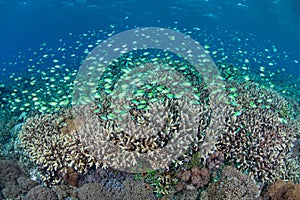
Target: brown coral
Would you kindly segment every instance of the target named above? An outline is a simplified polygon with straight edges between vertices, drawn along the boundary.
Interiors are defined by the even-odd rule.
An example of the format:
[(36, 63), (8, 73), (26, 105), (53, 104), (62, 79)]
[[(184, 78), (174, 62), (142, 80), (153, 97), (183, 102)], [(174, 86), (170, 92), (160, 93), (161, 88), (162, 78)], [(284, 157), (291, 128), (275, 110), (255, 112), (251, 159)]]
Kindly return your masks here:
[(154, 195), (152, 190), (148, 188), (144, 182), (140, 180), (126, 179), (123, 183), (125, 189), (124, 191), (116, 192), (112, 190), (109, 190), (98, 183), (89, 183), (85, 184), (81, 187), (78, 190), (78, 199), (81, 200), (92, 200), (96, 199), (107, 200), (119, 200), (146, 199), (153, 200), (157, 198)]
[(27, 194), (24, 199), (27, 200), (33, 200), (31, 199), (39, 200), (43, 200), (47, 199), (48, 200), (58, 200), (57, 194), (49, 188), (40, 186), (35, 186), (37, 187), (32, 188)]
[(215, 152), (209, 155), (209, 156), (206, 162), (208, 166), (208, 169), (211, 171), (215, 171), (220, 170), (224, 163), (225, 157), (224, 159), (224, 154), (222, 152), (218, 151), (216, 152)]
[(222, 171), (222, 175), (220, 180), (210, 185), (207, 190), (206, 198), (209, 200), (219, 200), (223, 199), (238, 200), (242, 199), (245, 200), (253, 200), (258, 198), (259, 194), (259, 190), (255, 182), (252, 178), (245, 175), (240, 172), (233, 167), (229, 166)]
[(70, 185), (74, 187), (77, 187), (78, 186), (78, 182), (79, 176), (77, 172), (72, 168), (68, 167), (70, 168), (67, 168), (66, 172), (63, 176), (64, 180)]
[(210, 174), (208, 169), (204, 168), (199, 169), (198, 167), (193, 167), (192, 170), (192, 184), (197, 188), (201, 188), (208, 184), (208, 183), (210, 179)]
[[(186, 200), (196, 200), (200, 199), (198, 197), (198, 191), (196, 190), (186, 190), (180, 193), (177, 193), (174, 198), (171, 199)], [(169, 200), (171, 198), (167, 199)]]
[(19, 199), (22, 195), (28, 191), (37, 184), (35, 181), (29, 179), (29, 175), (20, 163), (15, 161), (16, 160), (0, 160), (0, 190), (1, 190), (0, 194), (0, 198), (2, 197), (1, 196), (6, 199)]
[(300, 184), (296, 184), (298, 185), (295, 185), (284, 194), (283, 199), (290, 200), (299, 200), (300, 198)]
[[(78, 189), (78, 199), (81, 200), (92, 200), (97, 199), (108, 200), (112, 199), (112, 194), (100, 184), (98, 183), (87, 183)], [(116, 197), (115, 199), (117, 199)]]
[(177, 173), (176, 175), (179, 180), (180, 181), (176, 184), (175, 188), (178, 192), (184, 189), (191, 190), (202, 188), (209, 183), (210, 178), (210, 174), (208, 169), (204, 168), (200, 168), (196, 166), (195, 166), (188, 170), (184, 170)]
[(183, 171), (181, 176), (181, 180), (185, 182), (190, 180), (191, 176), (191, 174), (190, 170), (185, 170), (187, 171)]
[(300, 184), (293, 184), (290, 180), (289, 182), (285, 182), (281, 180), (277, 180), (271, 184), (264, 193), (263, 195), (263, 199), (266, 200), (296, 200), (300, 199)]
[(152, 189), (147, 186), (149, 185), (145, 184), (142, 180), (134, 180), (128, 179), (123, 182), (125, 189), (125, 194), (123, 198), (125, 200), (139, 199), (143, 200), (144, 199), (155, 200), (156, 198), (154, 194)]

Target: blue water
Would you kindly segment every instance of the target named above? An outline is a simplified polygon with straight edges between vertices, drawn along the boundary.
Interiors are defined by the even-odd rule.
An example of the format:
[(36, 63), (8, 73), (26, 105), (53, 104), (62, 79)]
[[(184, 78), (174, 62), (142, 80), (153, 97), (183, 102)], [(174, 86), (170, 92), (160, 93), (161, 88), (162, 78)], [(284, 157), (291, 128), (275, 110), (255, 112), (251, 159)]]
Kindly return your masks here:
[[(145, 0), (141, 1), (131, 0), (122, 1), (96, 0), (92, 1), (86, 0), (67, 1), (49, 0), (37, 1), (1, 0), (0, 5), (0, 83), (9, 88), (19, 90), (15, 79), (19, 76), (29, 80), (33, 78), (38, 80), (38, 75), (23, 72), (31, 68), (44, 70), (48, 73), (55, 64), (53, 60), (59, 60), (59, 64), (71, 70), (78, 69), (87, 55), (92, 49), (88, 45), (95, 45), (95, 41), (106, 39), (115, 34), (131, 29), (141, 27), (158, 27), (175, 29), (190, 36), (202, 45), (209, 45), (211, 55), (215, 61), (230, 63), (240, 68), (245, 65), (249, 67), (249, 72), (259, 76), (262, 65), (269, 73), (276, 73), (270, 80), (266, 76), (260, 84), (268, 82), (280, 85), (283, 89), (275, 89), (285, 95), (285, 87), (293, 89), (288, 94), (299, 98), (299, 93), (292, 94), (300, 88), (299, 84), (300, 64), (300, 2), (293, 0), (247, 0), (220, 1), (216, 0), (177, 0), (171, 1)], [(61, 74), (62, 80), (66, 74)], [(12, 100), (3, 100), (7, 102)], [(218, 52), (213, 55), (214, 51)]]
[[(216, 60), (222, 60), (226, 55), (226, 61), (238, 66), (244, 65), (246, 60), (251, 67), (258, 69), (262, 66), (266, 67), (268, 71), (275, 72), (280, 71), (280, 81), (289, 83), (288, 81), (299, 79), (300, 69), (300, 2), (296, 0), (235, 0), (229, 1), (207, 0), (177, 0), (171, 1), (145, 0), (141, 1), (131, 0), (124, 1), (108, 0), (96, 0), (92, 1), (86, 0), (67, 1), (49, 0), (37, 1), (1, 0), (0, 5), (0, 45), (0, 80), (2, 84), (13, 73), (17, 73), (35, 65), (37, 69), (43, 69), (53, 65), (53, 59), (61, 59), (66, 55), (77, 54), (73, 61), (64, 57), (64, 62), (68, 68), (78, 68), (87, 54), (82, 52), (88, 45), (94, 43), (99, 39), (108, 39), (108, 32), (114, 34), (137, 27), (159, 27), (175, 29), (189, 35), (202, 45), (209, 44), (212, 51), (224, 52), (212, 57)], [(103, 29), (106, 33), (91, 37), (91, 33), (99, 31)], [(75, 49), (77, 39), (83, 43), (81, 49)], [(62, 47), (66, 47), (67, 51), (63, 52), (58, 50)], [(45, 54), (53, 55), (46, 58), (41, 58)], [(286, 78), (291, 75), (292, 79)]]
[(241, 33), (252, 33), (256, 35), (258, 41), (270, 40), (281, 49), (292, 53), (295, 57), (299, 56), (300, 34), (300, 2), (296, 0), (233, 0), (229, 1), (207, 0), (176, 0), (172, 1), (162, 0), (128, 0), (124, 1), (108, 0), (97, 0), (91, 1), (87, 0), (67, 1), (49, 0), (37, 1), (2, 0), (0, 3), (0, 24), (1, 30), (0, 35), (1, 53), (1, 57), (5, 54), (13, 54), (20, 50), (36, 47), (43, 42), (54, 43), (60, 38), (71, 32), (77, 34), (83, 33), (89, 30), (103, 29), (111, 24), (117, 25), (123, 28), (138, 26), (151, 26), (189, 28), (195, 27), (206, 28), (214, 30), (216, 26), (233, 31), (238, 31)]

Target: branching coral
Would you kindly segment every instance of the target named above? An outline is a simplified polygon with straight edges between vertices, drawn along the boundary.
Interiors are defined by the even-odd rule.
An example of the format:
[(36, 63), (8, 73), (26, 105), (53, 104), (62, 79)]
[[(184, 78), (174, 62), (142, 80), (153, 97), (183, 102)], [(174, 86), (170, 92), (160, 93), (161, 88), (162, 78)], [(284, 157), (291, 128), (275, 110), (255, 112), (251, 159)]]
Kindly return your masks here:
[(215, 118), (211, 117), (211, 107), (207, 104), (208, 92), (203, 85), (193, 85), (186, 80), (189, 75), (179, 77), (177, 70), (167, 68), (162, 64), (148, 63), (140, 66), (142, 73), (138, 70), (132, 69), (122, 69), (129, 72), (121, 77), (117, 85), (108, 85), (116, 80), (113, 78), (104, 78), (108, 82), (103, 81), (103, 85), (110, 88), (115, 88), (113, 92), (103, 89), (94, 95), (99, 97), (94, 104), (90, 103), (85, 104), (81, 102), (73, 107), (81, 141), (96, 158), (105, 164), (114, 168), (132, 172), (138, 172), (161, 168), (166, 169), (170, 163), (175, 161), (188, 150), (191, 146), (196, 145), (201, 146), (201, 156), (205, 158), (214, 147), (217, 138), (213, 127), (207, 128), (211, 121), (217, 125), (216, 121), (220, 121), (215, 113)]
[[(143, 74), (141, 78), (139, 73), (132, 73), (131, 81), (135, 78), (139, 80), (150, 77), (149, 84), (140, 85), (128, 94), (126, 100), (119, 97), (125, 92), (120, 90), (118, 95), (109, 95), (103, 90), (98, 101), (79, 104), (74, 104), (72, 114), (65, 110), (59, 113), (45, 114), (40, 114), (27, 120), (23, 127), (20, 137), (21, 145), (28, 157), (37, 164), (44, 173), (44, 180), (50, 183), (56, 183), (63, 180), (71, 182), (76, 186), (76, 174), (72, 172), (85, 173), (89, 167), (100, 162), (107, 166), (131, 172), (144, 171), (152, 169), (168, 168), (171, 163), (193, 146), (198, 148), (202, 158), (206, 158), (209, 152), (214, 149), (217, 136), (220, 132), (214, 131), (222, 117), (217, 115), (220, 108), (217, 104), (211, 105), (207, 104), (208, 92), (203, 85), (194, 84), (192, 80), (197, 79), (193, 74), (186, 73), (184, 82), (180, 76), (169, 76), (167, 71), (158, 64), (151, 63), (145, 69), (155, 66), (153, 70), (165, 70), (166, 74), (161, 72), (161, 77), (157, 77), (157, 73)], [(164, 80), (165, 82), (157, 84), (157, 80)], [(217, 109), (213, 116), (211, 109)], [(187, 69), (186, 65), (178, 67)], [(80, 101), (86, 98), (80, 96)], [(114, 79), (106, 78), (110, 82)]]
[[(242, 84), (238, 85), (233, 83), (227, 87), (230, 100), (227, 115), (224, 119), (223, 133), (218, 144), (218, 149), (224, 153), (226, 159), (235, 163), (240, 170), (248, 173), (258, 181), (267, 182), (273, 181), (278, 178), (282, 178), (285, 173), (285, 178), (292, 179), (296, 179), (299, 174), (293, 173), (288, 173), (288, 171), (294, 171), (294, 169), (285, 169), (286, 162), (289, 158), (290, 152), (295, 142), (298, 130), (298, 123), (289, 117), (289, 111), (288, 102), (273, 91), (260, 87), (254, 84)], [(297, 167), (297, 165), (290, 165), (290, 167)]]
[(61, 113), (43, 114), (39, 114), (33, 117), (27, 119), (27, 120), (23, 125), (21, 133), (19, 137), (21, 147), (24, 151), (24, 155), (26, 156), (37, 165), (42, 175), (43, 181), (47, 184), (54, 184), (63, 181), (69, 182), (74, 186), (76, 186), (75, 179), (77, 173), (86, 173), (91, 166), (98, 163), (84, 148), (78, 139), (77, 135), (70, 111), (67, 109), (60, 112)]
[(190, 144), (197, 139), (194, 135), (195, 128), (192, 124), (198, 124), (198, 117), (199, 113), (197, 108), (187, 108), (183, 106), (180, 108), (186, 109), (190, 112), (191, 118), (181, 115), (181, 123), (183, 127), (193, 127), (189, 130), (184, 128), (180, 129), (176, 128), (177, 119), (171, 116), (177, 114), (170, 111), (174, 105), (161, 102), (157, 102), (150, 105), (148, 110), (139, 116), (148, 119), (147, 126), (135, 121), (134, 117), (130, 115), (123, 117), (121, 121), (116, 120), (103, 123), (98, 117), (93, 114), (94, 107), (85, 107), (81, 114), (83, 116), (77, 125), (81, 138), (82, 143), (87, 146), (90, 152), (102, 162), (117, 169), (129, 170), (134, 172), (149, 169), (157, 169), (161, 167), (166, 168), (168, 163), (172, 162), (175, 157), (187, 150)]

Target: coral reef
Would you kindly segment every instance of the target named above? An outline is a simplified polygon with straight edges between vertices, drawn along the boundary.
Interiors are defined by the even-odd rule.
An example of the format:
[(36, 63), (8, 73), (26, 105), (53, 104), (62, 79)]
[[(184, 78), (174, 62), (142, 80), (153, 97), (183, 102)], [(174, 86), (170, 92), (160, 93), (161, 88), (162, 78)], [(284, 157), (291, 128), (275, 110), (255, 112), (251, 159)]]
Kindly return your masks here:
[(33, 117), (27, 119), (23, 126), (19, 137), (20, 141), (20, 146), (23, 151), (25, 156), (37, 165), (38, 168), (41, 173), (41, 177), (44, 183), (48, 185), (55, 184), (64, 181), (76, 187), (78, 179), (78, 173), (83, 174), (87, 172), (89, 168), (94, 165), (99, 164), (84, 148), (78, 139), (70, 111), (67, 109), (62, 109), (59, 113), (43, 114), (38, 114)]
[[(202, 158), (206, 158), (209, 153), (214, 149), (217, 137), (215, 133), (222, 133), (215, 131), (214, 126), (218, 127), (216, 121), (221, 122), (221, 116), (210, 117), (212, 108), (207, 103), (208, 92), (203, 84), (190, 83), (186, 82), (197, 95), (190, 92), (185, 97), (189, 100), (193, 99), (197, 103), (191, 103), (185, 99), (175, 98), (176, 92), (172, 91), (173, 83), (167, 79), (166, 86), (151, 84), (141, 86), (138, 90), (144, 93), (133, 91), (137, 95), (129, 102), (124, 103), (122, 99), (115, 98), (114, 102), (106, 93), (100, 101), (95, 106), (90, 104), (77, 107), (74, 104), (72, 115), (68, 109), (64, 109), (57, 113), (41, 114), (28, 118), (24, 124), (20, 135), (21, 147), (30, 160), (37, 164), (43, 180), (47, 184), (56, 184), (63, 181), (76, 187), (79, 175), (87, 172), (90, 167), (94, 165), (99, 166), (101, 161), (104, 168), (108, 166), (130, 172), (144, 171), (150, 169), (168, 168), (170, 163), (175, 161), (181, 155), (189, 150), (193, 146), (198, 149)], [(189, 81), (198, 80), (196, 76), (184, 65), (177, 66), (187, 71), (182, 70)], [(121, 110), (128, 106), (126, 115), (119, 119), (114, 116), (119, 114), (111, 112), (115, 110)], [(153, 80), (162, 79), (166, 77), (157, 77), (157, 73), (152, 73)], [(163, 66), (159, 64), (147, 63), (147, 66)], [(211, 120), (213, 125), (208, 129), (208, 125)], [(140, 108), (146, 105), (147, 109)]]
[(201, 195), (201, 199), (206, 200), (223, 200), (227, 199), (234, 200), (241, 200), (239, 199), (248, 200), (253, 200), (258, 198), (259, 196), (259, 189), (256, 185), (255, 181), (250, 177), (243, 174), (234, 168), (235, 167), (228, 166), (222, 171), (222, 175), (220, 180), (216, 182), (211, 184), (206, 191)]
[(150, 189), (152, 190), (152, 191), (157, 197), (170, 196), (174, 195), (176, 191), (174, 186), (177, 184), (178, 179), (176, 178), (174, 173), (170, 171), (161, 171), (153, 170), (151, 171), (145, 172), (141, 174), (136, 174), (134, 177), (135, 180), (144, 180), (146, 184), (145, 186)]
[[(82, 142), (97, 159), (102, 161), (105, 165), (126, 171), (134, 172), (141, 172), (149, 170), (168, 169), (170, 163), (177, 161), (179, 157), (195, 146), (199, 151), (202, 158), (206, 159), (209, 153), (214, 150), (218, 135), (222, 131), (215, 131), (222, 119), (220, 114), (223, 108), (221, 95), (216, 98), (211, 98), (213, 102), (209, 103), (209, 92), (200, 75), (195, 72), (195, 68), (188, 63), (171, 61), (167, 62), (161, 59), (155, 62), (147, 61), (129, 64), (126, 59), (117, 61), (106, 69), (104, 75), (99, 81), (98, 86), (93, 95), (96, 99), (95, 105), (91, 105), (90, 94), (82, 97), (81, 92), (86, 90), (84, 84), (78, 84), (79, 93), (75, 95), (74, 111), (77, 121)], [(220, 88), (216, 88), (213, 94), (218, 94)], [(178, 77), (179, 71), (183, 76)], [(178, 73), (171, 74), (172, 70)]]
[(78, 190), (78, 199), (81, 200), (92, 200), (96, 199), (111, 200), (128, 200), (137, 199), (137, 200), (141, 199), (146, 199), (153, 200), (157, 198), (154, 195), (152, 190), (146, 187), (146, 185), (143, 181), (139, 180), (130, 179), (126, 179), (122, 184), (124, 185), (124, 190), (120, 192), (110, 191), (106, 188), (100, 184), (95, 182), (93, 183), (89, 183), (85, 184), (81, 187)]
[(208, 184), (210, 180), (210, 174), (208, 169), (204, 168), (200, 168), (196, 166), (195, 166), (188, 170), (183, 170), (177, 173), (176, 175), (178, 179), (178, 182), (175, 187), (177, 191), (188, 190), (195, 190), (201, 188), (202, 188)]
[(224, 120), (224, 125), (220, 140), (217, 145), (217, 149), (225, 154), (225, 159), (237, 165), (238, 169), (250, 175), (260, 182), (271, 182), (278, 178), (284, 178), (293, 180), (297, 180), (298, 173), (294, 172), (299, 169), (299, 165), (294, 163), (285, 168), (286, 163), (294, 159), (290, 157), (290, 153), (295, 143), (299, 129), (299, 124), (290, 117), (290, 110), (288, 102), (273, 91), (259, 86), (255, 84), (249, 83), (239, 84), (231, 83), (227, 88), (229, 99), (228, 104), (227, 114)]
[(295, 200), (300, 199), (300, 184), (293, 184), (290, 180), (289, 182), (285, 182), (281, 180), (277, 180), (270, 185), (269, 186), (263, 194), (262, 197), (263, 200)]
[(80, 177), (79, 182), (79, 187), (80, 187), (85, 184), (93, 182), (99, 183), (109, 191), (113, 193), (117, 193), (124, 192), (125, 190), (123, 183), (126, 179), (131, 177), (132, 175), (124, 172), (115, 170), (109, 167), (105, 168), (103, 168), (91, 169), (87, 174)]
[(153, 191), (152, 189), (148, 187), (148, 185), (141, 180), (127, 179), (123, 182), (125, 188), (126, 194), (125, 192), (124, 199), (128, 200), (135, 199), (139, 199), (141, 200), (146, 199), (153, 200), (157, 199), (153, 193)]
[[(180, 105), (180, 109), (186, 109), (185, 111), (181, 110), (182, 113), (189, 113), (191, 117), (181, 115), (182, 124), (190, 129), (178, 128), (178, 119), (173, 119), (173, 116), (180, 115), (178, 108), (177, 102), (175, 101), (157, 102), (151, 103), (148, 110), (140, 114), (139, 118), (146, 118), (146, 121), (139, 120), (135, 120), (133, 115), (128, 115), (123, 118), (121, 122), (109, 120), (105, 122), (99, 121), (98, 117), (93, 114), (97, 108), (85, 107), (79, 116), (84, 116), (79, 123), (79, 127), (80, 139), (84, 145), (88, 147), (90, 152), (105, 164), (112, 167), (126, 171), (137, 172), (141, 172), (152, 169), (167, 168), (172, 161), (188, 149), (190, 143), (203, 140), (197, 137), (197, 130), (195, 135), (193, 131), (198, 125), (199, 116), (205, 114), (195, 107), (188, 107), (184, 105)], [(142, 167), (137, 165), (142, 163)], [(124, 103), (120, 102), (121, 106)], [(90, 112), (92, 114), (87, 116)], [(146, 122), (146, 124), (140, 124)], [(119, 158), (117, 161), (115, 158)]]
[(173, 198), (166, 198), (166, 200), (172, 199), (185, 200), (196, 200), (200, 198), (198, 198), (199, 194), (198, 196), (198, 191), (196, 190), (185, 190), (179, 193), (176, 193)]
[(18, 135), (20, 130), (21, 124), (25, 118), (25, 112), (18, 116), (16, 113), (9, 112), (11, 111), (5, 109), (1, 109), (0, 112), (0, 156), (4, 159), (13, 159), (14, 155), (14, 143)]
[[(252, 178), (259, 182), (265, 183), (272, 182), (278, 178), (285, 180), (297, 180), (299, 176), (299, 152), (292, 153), (295, 149), (296, 140), (299, 135), (298, 122), (292, 118), (290, 106), (286, 100), (273, 91), (252, 83), (236, 83), (228, 81), (226, 85), (227, 97), (226, 105), (201, 103), (196, 105), (189, 104), (181, 99), (170, 98), (161, 91), (168, 91), (168, 87), (153, 85), (144, 86), (139, 88), (138, 96), (127, 102), (117, 98), (113, 100), (106, 95), (94, 105), (89, 103), (75, 107), (75, 113), (71, 113), (71, 109), (63, 109), (56, 113), (48, 113), (38, 114), (27, 119), (23, 126), (19, 137), (20, 145), (25, 157), (34, 163), (38, 168), (43, 182), (47, 185), (60, 184), (59, 187), (50, 189), (60, 198), (70, 196), (75, 199), (74, 191), (78, 191), (78, 199), (84, 199), (95, 198), (86, 191), (95, 190), (95, 195), (102, 199), (123, 198), (133, 198), (133, 194), (142, 198), (154, 198), (153, 192), (158, 196), (184, 195), (185, 191), (196, 191), (204, 189), (209, 183), (211, 175), (217, 180), (224, 163), (233, 165), (249, 177), (238, 172), (233, 167), (226, 167), (223, 171), (222, 178), (217, 182), (210, 185), (206, 194), (208, 199), (237, 199), (242, 197), (246, 199), (257, 198), (258, 190)], [(143, 177), (146, 183), (141, 180), (135, 180), (128, 174), (119, 171), (146, 173), (147, 169), (155, 169), (167, 168), (161, 173), (153, 175), (151, 181), (147, 180), (147, 176)], [(13, 186), (2, 189), (2, 196), (9, 196), (10, 191), (20, 192), (22, 188)], [(125, 109), (127, 113), (121, 117), (115, 117), (119, 114), (112, 111)], [(69, 188), (63, 188), (61, 183), (67, 184)], [(236, 187), (240, 189), (235, 193), (231, 191)], [(295, 190), (291, 190), (290, 195), (296, 195)], [(154, 94), (153, 90), (161, 90)], [(197, 197), (197, 191), (192, 194)], [(103, 169), (97, 168), (102, 165)], [(186, 165), (182, 166), (183, 161)]]
[(17, 117), (12, 117), (10, 113), (7, 110), (1, 109), (0, 114), (0, 143), (3, 144), (7, 142), (10, 138), (10, 131), (14, 125), (15, 126), (17, 124), (17, 120), (15, 118)]
[(163, 173), (161, 173), (153, 177), (154, 178), (156, 178), (150, 183), (153, 189), (154, 193), (156, 193), (157, 196), (161, 196), (171, 194), (175, 192), (174, 187), (174, 186), (177, 182), (177, 180), (172, 174), (165, 172)]
[(222, 166), (224, 163), (224, 154), (219, 151), (217, 151), (209, 155), (209, 157), (206, 162), (210, 171), (213, 171), (220, 170)]
[(40, 200), (46, 200), (44, 199), (51, 200), (58, 200), (58, 197), (56, 193), (50, 189), (46, 187), (41, 186), (37, 186), (33, 188), (27, 193), (27, 194), (24, 199), (27, 200), (33, 200), (31, 199)]
[(298, 184), (294, 186), (286, 192), (286, 193), (283, 197), (283, 199), (291, 200), (295, 200), (300, 199), (300, 184)]
[[(85, 184), (81, 187), (78, 190), (78, 199), (81, 200), (90, 200), (99, 199), (108, 200), (113, 198), (112, 194), (100, 184), (98, 183), (88, 183), (86, 184)], [(117, 198), (116, 196), (115, 199), (121, 199), (121, 197)]]
[(71, 199), (76, 200), (78, 199), (77, 190), (79, 189), (66, 184), (60, 184), (58, 185), (52, 186), (50, 189), (55, 192), (59, 200), (62, 199)]
[(0, 188), (1, 192), (0, 196), (4, 199), (18, 199), (22, 197), (22, 195), (26, 194), (27, 192), (37, 184), (35, 181), (29, 179), (29, 175), (23, 167), (23, 166), (18, 163), (17, 161), (11, 160), (0, 160)]
[(74, 187), (77, 187), (78, 185), (78, 181), (79, 177), (78, 173), (73, 169), (74, 168), (68, 167), (66, 171), (67, 172), (63, 174), (63, 179), (70, 185)]

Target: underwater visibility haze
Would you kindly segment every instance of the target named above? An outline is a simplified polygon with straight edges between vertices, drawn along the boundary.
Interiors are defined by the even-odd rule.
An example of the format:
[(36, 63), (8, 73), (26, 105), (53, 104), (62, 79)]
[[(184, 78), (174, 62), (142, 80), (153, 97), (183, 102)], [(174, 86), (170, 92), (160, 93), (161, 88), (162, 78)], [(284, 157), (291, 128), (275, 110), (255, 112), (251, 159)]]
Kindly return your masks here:
[(0, 192), (0, 199), (198, 199), (300, 199), (300, 37), (300, 3), (296, 0), (232, 0), (228, 1), (206, 0), (139, 0), (78, 0), (70, 1), (48, 0), (38, 1), (0, 0)]

